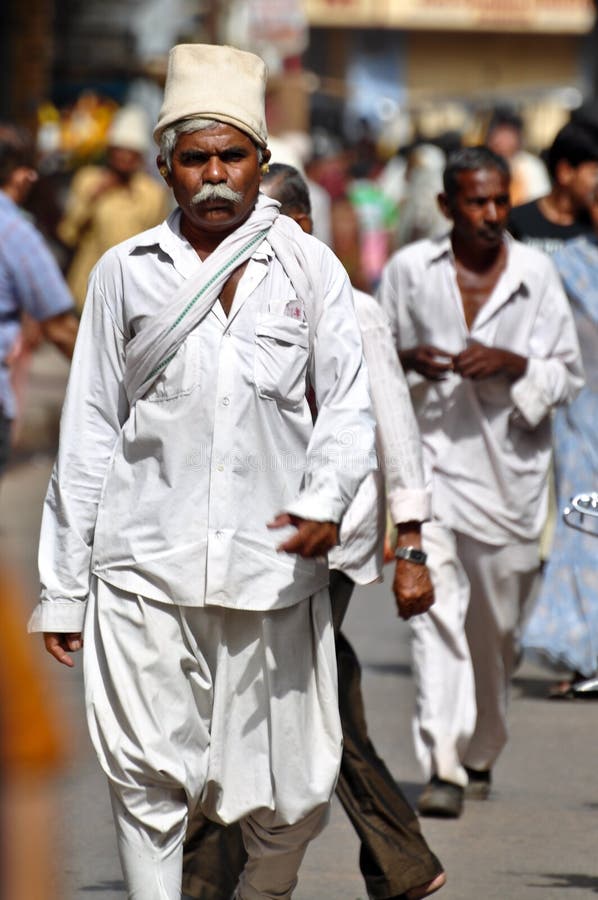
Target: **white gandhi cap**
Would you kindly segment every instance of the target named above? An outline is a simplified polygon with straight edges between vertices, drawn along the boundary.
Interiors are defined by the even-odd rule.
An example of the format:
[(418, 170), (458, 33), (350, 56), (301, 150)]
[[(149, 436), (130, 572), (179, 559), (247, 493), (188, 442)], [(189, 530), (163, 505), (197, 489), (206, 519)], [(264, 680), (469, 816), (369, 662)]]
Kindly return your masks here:
[(249, 135), (260, 146), (265, 147), (267, 142), (267, 131), (265, 114), (265, 93), (267, 77), (266, 65), (259, 56), (228, 46), (197, 44), (181, 44), (172, 48), (169, 55), (164, 98), (157, 125), (154, 130), (154, 137), (157, 143), (165, 128), (182, 119), (197, 118), (210, 119), (232, 125)]

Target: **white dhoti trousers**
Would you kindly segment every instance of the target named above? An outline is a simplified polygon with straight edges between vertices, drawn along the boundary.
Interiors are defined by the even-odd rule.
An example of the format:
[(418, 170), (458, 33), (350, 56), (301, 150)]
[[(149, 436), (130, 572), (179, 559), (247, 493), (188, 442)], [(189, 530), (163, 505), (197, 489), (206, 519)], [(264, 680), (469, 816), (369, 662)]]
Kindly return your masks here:
[(235, 896), (242, 900), (290, 897), (307, 843), (324, 827), (340, 764), (342, 740), (338, 709), (334, 639), (327, 590), (291, 607), (271, 612), (236, 611), (219, 607), (197, 608), (160, 604), (128, 593), (95, 579), (86, 614), (84, 662), (86, 702), (91, 737), (110, 786), (120, 855), (130, 900), (178, 900), (181, 895), (182, 847), (189, 809), (199, 806), (206, 817), (225, 823), (240, 820), (249, 857)]
[(417, 693), (414, 733), (416, 755), (427, 778), (434, 774), (441, 778), (464, 786), (468, 783), (464, 766), (479, 770), (491, 769), (507, 741), (507, 707), (510, 683), (514, 667), (520, 621), (536, 589), (539, 568), (538, 545), (533, 541), (496, 547), (431, 522), (423, 526), (423, 538), (435, 591), (436, 602), (428, 613), (411, 619), (413, 662)]

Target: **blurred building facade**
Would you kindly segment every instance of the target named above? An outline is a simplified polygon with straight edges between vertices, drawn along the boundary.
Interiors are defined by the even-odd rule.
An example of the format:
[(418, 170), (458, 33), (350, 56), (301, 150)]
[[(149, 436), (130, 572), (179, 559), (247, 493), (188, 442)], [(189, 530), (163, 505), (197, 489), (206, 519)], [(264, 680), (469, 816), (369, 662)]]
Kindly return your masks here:
[[(596, 39), (590, 40), (595, 18), (595, 0), (27, 0), (4, 0), (0, 5), (0, 116), (34, 125), (38, 108), (49, 100), (62, 107), (86, 90), (94, 90), (118, 103), (128, 100), (132, 83), (139, 84), (136, 97), (152, 105), (158, 102), (167, 49), (178, 40), (226, 42), (263, 54), (273, 75), (275, 101), (271, 110), (275, 133), (306, 126), (310, 96), (315, 117), (332, 130), (365, 118), (374, 126), (387, 124), (406, 110), (422, 132), (454, 128), (463, 130), (463, 110), (519, 98), (529, 104), (532, 120), (534, 105), (555, 98), (556, 104), (572, 106), (594, 92)], [(535, 117), (536, 144), (550, 139), (546, 123), (546, 116)]]
[[(325, 94), (343, 96), (351, 118), (367, 117), (375, 124), (392, 119), (395, 109), (408, 109), (424, 133), (463, 127), (463, 111), (518, 100), (532, 108), (540, 103), (573, 106), (593, 92), (595, 43), (591, 38), (595, 17), (594, 0), (385, 0), (304, 0), (310, 28), (310, 45), (305, 64), (319, 72)], [(535, 141), (542, 145), (553, 136), (542, 132), (542, 116), (532, 123)]]

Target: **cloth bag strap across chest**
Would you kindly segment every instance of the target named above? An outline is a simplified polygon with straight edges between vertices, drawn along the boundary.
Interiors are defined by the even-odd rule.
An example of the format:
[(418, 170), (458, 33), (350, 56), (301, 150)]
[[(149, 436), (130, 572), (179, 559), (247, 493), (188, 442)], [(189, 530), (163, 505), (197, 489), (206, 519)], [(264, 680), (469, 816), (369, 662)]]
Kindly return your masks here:
[(313, 344), (315, 288), (311, 278), (309, 264), (297, 239), (298, 226), (288, 218), (279, 216), (277, 203), (260, 195), (253, 213), (242, 226), (226, 238), (202, 265), (198, 273), (185, 281), (171, 300), (127, 345), (126, 354), (125, 387), (130, 406), (143, 397), (174, 356), (191, 331), (205, 318), (219, 297), (222, 288), (235, 269), (249, 259), (257, 246), (267, 237), (298, 296), (304, 300), (309, 328), (310, 348)]

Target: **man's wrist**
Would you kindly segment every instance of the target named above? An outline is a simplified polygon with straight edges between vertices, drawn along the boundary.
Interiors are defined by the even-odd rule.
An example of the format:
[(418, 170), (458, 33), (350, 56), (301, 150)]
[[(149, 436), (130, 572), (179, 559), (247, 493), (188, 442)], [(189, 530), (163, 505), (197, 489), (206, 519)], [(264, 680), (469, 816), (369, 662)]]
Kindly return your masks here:
[(396, 524), (396, 545), (399, 547), (407, 547), (411, 546), (420, 549), (422, 545), (421, 532), (421, 523), (417, 521), (411, 521)]
[(395, 558), (406, 560), (419, 565), (426, 565), (427, 561), (427, 554), (422, 550), (413, 546), (398, 546), (395, 550)]

